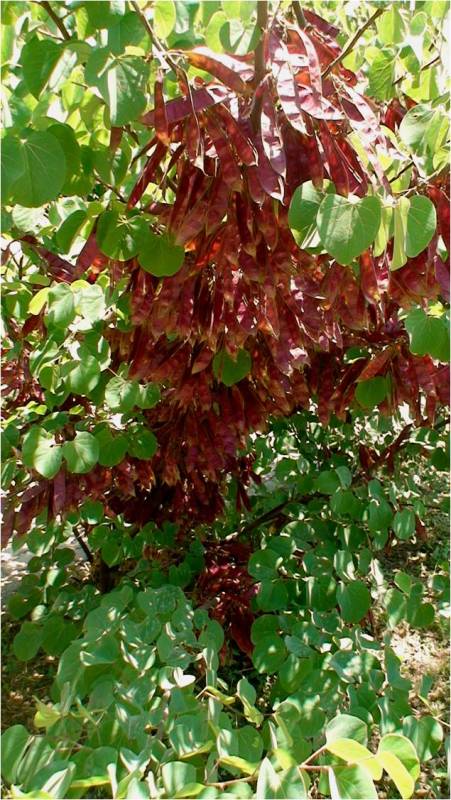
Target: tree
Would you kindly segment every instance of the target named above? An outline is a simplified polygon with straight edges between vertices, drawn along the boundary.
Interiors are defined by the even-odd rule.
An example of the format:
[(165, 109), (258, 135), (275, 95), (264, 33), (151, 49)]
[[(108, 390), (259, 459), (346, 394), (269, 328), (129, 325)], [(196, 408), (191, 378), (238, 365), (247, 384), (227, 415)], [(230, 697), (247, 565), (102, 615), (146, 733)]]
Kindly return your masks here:
[[(232, 479), (236, 510), (250, 510), (254, 454), (246, 450), (249, 434), (266, 430), (270, 420), (315, 410), (321, 423), (345, 424), (376, 409), (390, 419), (404, 403), (417, 427), (433, 426), (448, 398), (449, 322), (446, 308), (449, 268), (449, 194), (447, 97), (440, 68), (440, 29), (446, 9), (443, 3), (416, 3), (412, 19), (405, 4), (362, 4), (355, 22), (339, 7), (335, 21), (327, 3), (186, 3), (159, 0), (145, 4), (132, 2), (3, 4), (6, 77), (2, 158), (5, 357), (4, 485), (9, 493), (4, 512), (3, 539), (37, 530), (55, 538), (73, 530), (89, 554), (100, 552), (102, 564), (110, 568), (155, 546), (155, 527), (162, 547), (180, 547), (200, 524), (212, 525), (223, 512), (226, 489)], [(260, 773), (257, 796), (284, 791), (269, 760)], [(312, 488), (321, 497), (349, 488), (348, 478), (334, 472)], [(367, 484), (375, 458), (391, 458), (403, 439), (390, 449), (360, 451)], [(358, 579), (342, 598), (341, 611), (360, 600), (367, 613), (367, 589)], [(249, 574), (256, 579), (278, 569), (274, 557), (254, 555)], [(179, 779), (167, 771), (162, 780), (168, 793)], [(244, 746), (233, 745), (225, 758), (240, 760)], [(248, 614), (253, 591), (248, 585), (242, 614)], [(235, 640), (248, 653), (251, 639), (238, 635)], [(186, 784), (191, 782), (184, 762), (176, 762)], [(383, 502), (372, 497), (379, 516)]]

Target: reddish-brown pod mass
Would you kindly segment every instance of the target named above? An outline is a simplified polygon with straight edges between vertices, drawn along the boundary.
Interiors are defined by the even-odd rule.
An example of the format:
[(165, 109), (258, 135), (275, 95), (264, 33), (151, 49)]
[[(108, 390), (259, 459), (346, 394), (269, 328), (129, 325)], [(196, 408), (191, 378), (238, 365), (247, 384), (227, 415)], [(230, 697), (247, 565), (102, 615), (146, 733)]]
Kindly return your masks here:
[[(429, 357), (410, 353), (406, 330), (398, 318), (400, 308), (443, 295), (445, 265), (428, 248), (394, 273), (389, 270), (390, 245), (381, 256), (365, 250), (356, 268), (341, 265), (328, 255), (315, 255), (299, 248), (288, 225), (288, 205), (297, 186), (310, 180), (320, 190), (326, 180), (333, 181), (338, 194), (364, 196), (374, 181), (391, 191), (377, 154), (395, 152), (382, 126), (397, 130), (406, 109), (395, 99), (381, 112), (358, 88), (358, 77), (336, 60), (341, 51), (336, 39), (339, 30), (308, 10), (305, 30), (293, 22), (283, 28), (275, 19), (264, 33), (255, 58), (214, 53), (203, 46), (183, 53), (188, 63), (211, 74), (213, 80), (187, 85), (186, 72), (179, 75), (180, 96), (166, 102), (161, 72), (155, 80), (155, 108), (140, 119), (156, 132), (146, 148), (147, 159), (128, 199), (128, 208), (138, 209), (149, 184), (164, 186), (170, 169), (174, 203), (154, 202), (142, 205), (185, 251), (184, 265), (175, 275), (161, 279), (143, 270), (135, 258), (122, 263), (109, 261), (99, 251), (94, 230), (78, 258), (77, 270), (41, 247), (41, 252), (56, 280), (71, 281), (89, 267), (92, 280), (105, 267), (128, 278), (133, 330), (125, 332), (109, 327), (113, 371), (126, 361), (131, 377), (162, 385), (162, 402), (144, 414), (158, 441), (158, 451), (150, 463), (128, 457), (111, 470), (98, 466), (86, 476), (41, 483), (42, 488), (24, 502), (18, 527), (24, 527), (38, 506), (49, 503), (56, 514), (64, 492), (66, 506), (76, 505), (84, 495), (104, 498), (111, 513), (122, 513), (137, 524), (171, 517), (184, 528), (213, 519), (221, 512), (224, 477), (233, 474), (238, 482), (237, 505), (247, 506), (246, 486), (253, 477), (251, 460), (239, 458), (250, 431), (263, 430), (270, 416), (287, 415), (315, 401), (321, 421), (326, 424), (332, 414), (344, 419), (360, 381), (374, 376), (390, 376), (390, 393), (380, 408), (388, 414), (405, 401), (416, 419), (421, 420), (420, 393), (426, 395), (426, 415), (432, 421), (438, 404), (447, 401), (446, 371)], [(214, 355), (225, 350), (234, 360), (242, 349), (248, 353), (250, 369), (235, 385), (224, 385), (213, 370)], [(449, 241), (449, 191), (432, 185), (428, 193), (437, 208), (440, 234)], [(367, 355), (349, 364), (343, 356), (350, 347), (364, 348)], [(364, 165), (348, 133), (355, 132), (367, 156)]]

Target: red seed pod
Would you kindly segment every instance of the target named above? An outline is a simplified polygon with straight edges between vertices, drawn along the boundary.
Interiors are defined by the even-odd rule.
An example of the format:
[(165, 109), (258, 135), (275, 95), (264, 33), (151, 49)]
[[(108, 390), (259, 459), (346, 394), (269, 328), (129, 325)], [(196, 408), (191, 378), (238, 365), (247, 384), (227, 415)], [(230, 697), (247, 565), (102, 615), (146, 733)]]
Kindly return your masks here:
[(154, 121), (156, 134), (160, 141), (166, 146), (169, 144), (170, 140), (166, 110), (163, 92), (163, 78), (161, 70), (158, 70), (157, 77), (154, 84), (154, 101), (155, 105), (154, 110)]

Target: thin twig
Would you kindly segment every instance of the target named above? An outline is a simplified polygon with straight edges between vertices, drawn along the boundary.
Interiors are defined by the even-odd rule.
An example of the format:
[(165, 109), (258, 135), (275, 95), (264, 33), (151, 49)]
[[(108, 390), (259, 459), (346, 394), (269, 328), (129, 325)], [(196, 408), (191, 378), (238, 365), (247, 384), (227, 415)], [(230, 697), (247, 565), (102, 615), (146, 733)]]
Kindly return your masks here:
[[(422, 72), (434, 65), (434, 64), (439, 63), (441, 59), (440, 55), (436, 56), (436, 57), (420, 68), (419, 72)], [(405, 79), (406, 75), (406, 73), (398, 78), (394, 81), (393, 80), (392, 86), (394, 86), (401, 82)]]
[(138, 15), (150, 38), (152, 43), (163, 57), (176, 74), (179, 74), (179, 68), (177, 64), (165, 50), (162, 44), (157, 37), (152, 27), (135, 0), (132, 0), (131, 4)]
[(91, 563), (93, 562), (93, 556), (87, 544), (84, 540), (80, 533), (75, 530), (73, 532), (75, 537), (77, 540), (80, 546), (84, 552), (88, 561)]
[(307, 24), (302, 8), (300, 4), (299, 0), (294, 0), (293, 4), (293, 8), (299, 28), (305, 28)]
[(414, 166), (414, 162), (411, 158), (408, 163), (392, 178), (389, 180), (389, 184), (394, 182), (407, 171), (410, 167)]
[[(255, 51), (255, 70), (254, 81), (257, 88), (259, 87), (265, 76), (266, 68), (264, 46), (264, 35), (267, 27), (268, 17), (268, 3), (264, 0), (259, 1), (257, 7), (257, 28), (260, 32), (260, 38)], [(253, 125), (254, 131), (258, 130), (260, 117), (261, 101), (261, 97), (257, 97), (254, 104), (251, 115), (251, 120)]]
[(118, 198), (121, 202), (126, 203), (127, 201), (125, 197), (113, 186), (102, 180), (98, 175), (96, 172), (97, 182), (103, 186), (107, 189), (113, 192)]
[(385, 9), (379, 8), (373, 14), (356, 33), (345, 47), (339, 56), (331, 62), (322, 74), (322, 79), (326, 78), (335, 67), (342, 62), (353, 49), (356, 43), (371, 24), (383, 13)]
[(212, 787), (219, 788), (221, 789), (239, 783), (248, 783), (257, 781), (258, 776), (255, 772), (254, 774), (245, 778), (239, 778), (221, 782), (211, 782), (205, 785)]
[(51, 18), (60, 31), (64, 39), (67, 41), (71, 39), (71, 36), (67, 30), (63, 22), (57, 14), (55, 13), (50, 4), (47, 0), (43, 0), (39, 4), (46, 10), (48, 14)]

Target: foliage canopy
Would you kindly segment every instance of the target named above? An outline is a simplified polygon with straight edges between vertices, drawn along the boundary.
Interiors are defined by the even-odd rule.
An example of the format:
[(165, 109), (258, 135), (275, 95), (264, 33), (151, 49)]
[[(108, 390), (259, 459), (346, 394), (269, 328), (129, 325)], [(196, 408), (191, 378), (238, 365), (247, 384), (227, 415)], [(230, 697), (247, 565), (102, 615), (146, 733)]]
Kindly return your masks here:
[[(449, 198), (447, 84), (442, 68), (446, 2), (357, 4), (296, 2), (80, 2), (2, 3), (3, 134), (2, 143), (4, 387), (3, 486), (8, 491), (2, 535), (35, 554), (27, 578), (8, 604), (11, 615), (24, 622), (13, 643), (16, 658), (27, 662), (41, 649), (60, 658), (50, 705), (39, 702), (35, 722), (41, 736), (15, 725), (4, 734), (4, 776), (15, 796), (76, 797), (108, 785), (114, 797), (307, 797), (319, 773), (316, 791), (335, 798), (377, 797), (374, 782), (387, 775), (403, 798), (412, 797), (421, 762), (433, 758), (444, 735), (433, 716), (416, 717), (410, 704), (411, 687), (389, 642), (379, 643), (371, 606), (382, 598), (389, 631), (403, 621), (415, 628), (429, 627), (447, 600), (443, 573), (427, 586), (403, 571), (388, 585), (378, 559), (387, 547), (425, 535), (423, 501), (413, 476), (402, 471), (402, 456), (424, 456), (436, 470), (446, 469), (445, 425), (449, 378)], [(100, 592), (90, 583), (75, 593), (66, 569), (74, 556), (66, 541), (74, 534), (100, 570)], [(232, 671), (236, 649), (249, 665), (249, 679)]]

